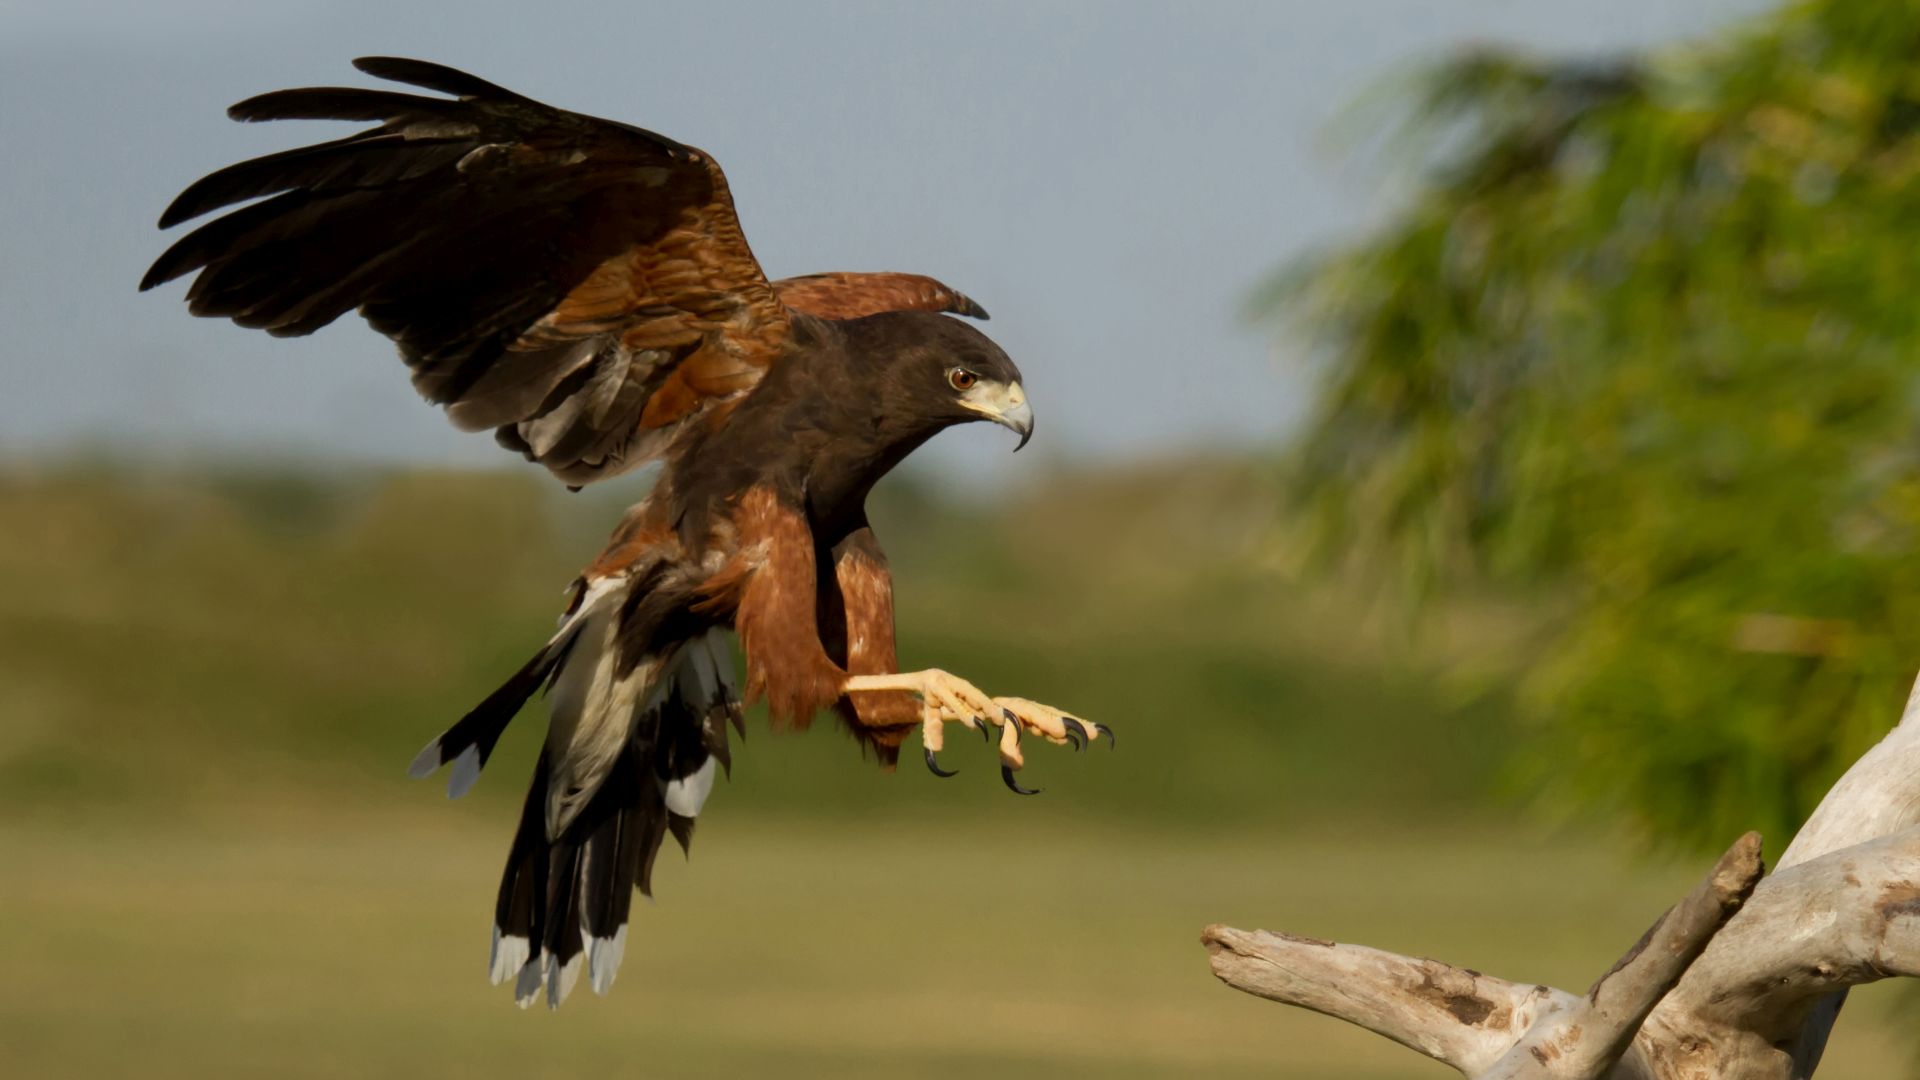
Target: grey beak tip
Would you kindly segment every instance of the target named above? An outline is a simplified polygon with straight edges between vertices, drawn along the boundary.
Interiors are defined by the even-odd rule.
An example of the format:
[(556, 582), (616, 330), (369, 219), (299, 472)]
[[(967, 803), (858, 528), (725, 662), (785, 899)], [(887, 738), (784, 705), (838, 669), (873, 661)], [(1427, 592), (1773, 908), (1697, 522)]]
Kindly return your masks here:
[(1021, 438), (1015, 448), (1016, 452), (1030, 441), (1035, 427), (1035, 420), (1031, 406), (1025, 399), (1018, 384), (1014, 383), (1003, 395), (1006, 400), (989, 402), (987, 406), (977, 410), (986, 418), (1017, 433)]

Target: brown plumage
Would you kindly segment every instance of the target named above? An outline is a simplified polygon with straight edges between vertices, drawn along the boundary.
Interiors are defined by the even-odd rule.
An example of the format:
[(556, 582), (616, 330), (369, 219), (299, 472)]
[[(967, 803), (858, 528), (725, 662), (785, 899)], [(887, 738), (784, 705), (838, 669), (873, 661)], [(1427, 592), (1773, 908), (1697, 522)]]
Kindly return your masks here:
[(639, 128), (554, 109), (459, 71), (420, 61), (375, 57), (354, 62), (363, 72), (452, 96), (356, 88), (289, 89), (245, 100), (229, 111), (238, 120), (321, 118), (378, 121), (362, 134), (233, 165), (190, 185), (161, 216), (162, 227), (258, 198), (195, 229), (159, 256), (141, 288), (191, 274), (189, 310), (280, 335), (308, 334), (352, 310), (396, 342), (418, 390), (464, 429), (493, 429), (497, 439), (577, 487), (657, 459), (664, 463), (652, 489), (578, 578), (560, 629), (508, 682), (420, 753), (416, 775), (451, 764), (453, 795), (475, 783), (504, 728), (538, 688), (549, 688), (550, 727), (496, 905), (493, 978), (557, 1006), (584, 965), (604, 992), (620, 960), (632, 887), (649, 890), (652, 861), (669, 831), (684, 845), (742, 714), (724, 634), (735, 632), (745, 650), (748, 699), (765, 698), (776, 724), (804, 728), (818, 711), (836, 709), (862, 746), (890, 765), (909, 731), (922, 730), (930, 766), (945, 723), (999, 731), (1003, 774), (1013, 788), (1022, 732), (1077, 745), (1101, 729), (1021, 698), (991, 699), (945, 672), (897, 672), (890, 574), (863, 510), (872, 484), (927, 439), (952, 424), (989, 419), (1029, 436), (1033, 427), (1018, 369), (992, 341), (947, 314), (987, 315), (962, 293), (921, 275), (832, 273), (768, 282), (746, 244), (719, 166), (704, 152)]
[(949, 313), (984, 320), (989, 317), (985, 309), (962, 293), (924, 275), (886, 272), (878, 273), (826, 272), (779, 280), (773, 283), (778, 299), (788, 307), (820, 318), (846, 320), (891, 311), (919, 310)]

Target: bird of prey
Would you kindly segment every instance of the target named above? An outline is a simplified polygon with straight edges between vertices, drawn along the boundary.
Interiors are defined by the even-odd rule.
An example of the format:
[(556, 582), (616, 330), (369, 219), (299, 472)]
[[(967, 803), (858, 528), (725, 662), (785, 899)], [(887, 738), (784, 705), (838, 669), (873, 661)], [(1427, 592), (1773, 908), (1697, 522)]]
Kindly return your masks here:
[(574, 583), (557, 631), (503, 686), (423, 749), (410, 771), (421, 777), (450, 764), (450, 796), (471, 787), (513, 716), (544, 684), (550, 723), (497, 896), (490, 967), (494, 983), (512, 980), (517, 1002), (560, 1004), (584, 968), (601, 994), (616, 976), (634, 887), (650, 894), (650, 869), (668, 831), (684, 847), (743, 714), (727, 634), (737, 637), (745, 659), (745, 701), (764, 699), (775, 726), (805, 728), (818, 711), (834, 710), (860, 745), (889, 767), (914, 729), (936, 774), (945, 725), (958, 724), (997, 742), (1004, 782), (1018, 793), (1023, 735), (1078, 748), (1111, 730), (1028, 699), (991, 696), (947, 671), (898, 671), (889, 568), (863, 508), (874, 483), (940, 430), (990, 420), (1029, 440), (1035, 422), (1016, 365), (990, 339), (952, 315), (987, 317), (967, 296), (923, 275), (832, 272), (769, 282), (748, 247), (719, 166), (707, 153), (638, 127), (559, 110), (446, 66), (401, 58), (361, 58), (359, 71), (445, 96), (353, 87), (289, 89), (249, 98), (228, 110), (234, 120), (324, 119), (378, 122), (358, 134), (235, 164), (191, 184), (160, 216), (162, 228), (243, 202), (176, 241), (145, 274), (142, 290), (191, 274), (189, 311), (286, 336), (309, 334), (352, 310), (396, 343), (417, 391), (464, 430), (485, 430), (574, 489), (658, 460), (654, 484)]

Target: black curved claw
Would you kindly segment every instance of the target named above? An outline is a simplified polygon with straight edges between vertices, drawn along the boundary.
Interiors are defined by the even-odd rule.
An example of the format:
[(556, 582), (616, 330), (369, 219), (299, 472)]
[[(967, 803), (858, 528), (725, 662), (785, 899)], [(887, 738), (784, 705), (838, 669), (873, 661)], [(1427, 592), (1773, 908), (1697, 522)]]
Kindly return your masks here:
[(1066, 731), (1067, 740), (1073, 747), (1076, 752), (1083, 751), (1089, 739), (1089, 735), (1087, 730), (1079, 720), (1069, 716), (1062, 716), (1062, 721)]
[(1041, 793), (1041, 789), (1027, 789), (1020, 786), (1016, 780), (1011, 766), (1002, 764), (1001, 771), (1003, 781), (1010, 790), (1017, 794), (1024, 795), (1035, 795)]
[(931, 749), (925, 749), (924, 754), (927, 767), (934, 775), (943, 778), (947, 778), (957, 775), (957, 770), (950, 771), (942, 769), (939, 764), (935, 752)]
[(992, 736), (989, 726), (982, 717), (975, 717), (975, 726), (985, 743), (991, 744), (992, 740)]
[(1115, 734), (1112, 728), (1098, 723), (1090, 723), (1096, 737), (1104, 737), (1108, 741), (1110, 750), (1117, 745)]

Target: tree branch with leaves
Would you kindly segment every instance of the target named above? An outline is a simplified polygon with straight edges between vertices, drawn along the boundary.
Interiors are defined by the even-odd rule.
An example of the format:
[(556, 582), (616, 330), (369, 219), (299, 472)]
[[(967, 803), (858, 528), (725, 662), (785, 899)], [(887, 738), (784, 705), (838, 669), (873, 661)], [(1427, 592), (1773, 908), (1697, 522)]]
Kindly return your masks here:
[(1284, 273), (1258, 302), (1311, 356), (1321, 392), (1294, 450), (1291, 491), (1322, 554), (1390, 568), (1414, 598), (1458, 593), (1509, 598), (1539, 625), (1520, 671), (1523, 711), (1539, 723), (1524, 763), (1541, 786), (1612, 818), (1625, 814), (1663, 841), (1705, 847), (1751, 827), (1786, 836), (1837, 774), (1882, 733), (1920, 645), (1920, 308), (1911, 297), (1920, 275), (1920, 1), (1799, 3), (1717, 42), (1603, 63), (1548, 62), (1480, 51), (1434, 70), (1406, 111), (1406, 130), (1425, 138), (1419, 186), (1376, 235)]

